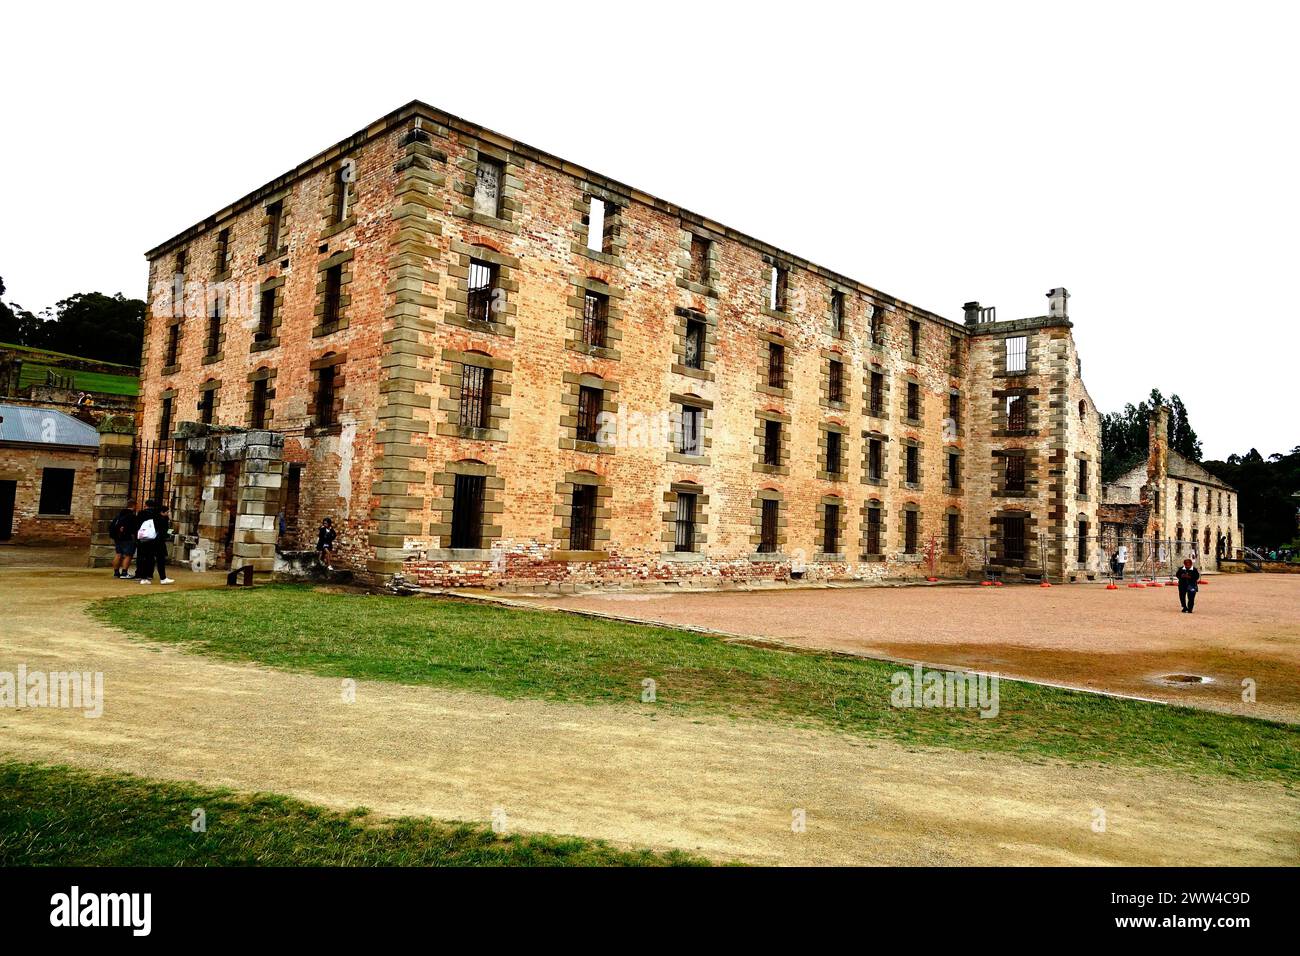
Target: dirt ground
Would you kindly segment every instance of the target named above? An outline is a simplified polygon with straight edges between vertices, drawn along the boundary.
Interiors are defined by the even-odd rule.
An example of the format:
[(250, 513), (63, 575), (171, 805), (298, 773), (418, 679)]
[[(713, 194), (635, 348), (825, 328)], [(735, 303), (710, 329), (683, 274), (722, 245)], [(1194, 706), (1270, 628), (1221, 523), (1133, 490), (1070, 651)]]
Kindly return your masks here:
[[(1017, 677), (1300, 723), (1300, 575), (1222, 574), (1211, 576), (1199, 594), (1194, 615), (1181, 614), (1175, 587), (1108, 590), (1101, 584), (1056, 586), (843, 588), (650, 594), (627, 592), (526, 600), (533, 604), (610, 614), (644, 621), (711, 628), (733, 634), (775, 639), (800, 646), (977, 669)], [(1160, 678), (1181, 674), (1210, 678), (1202, 684), (1167, 684)], [(1244, 679), (1255, 681), (1256, 703), (1242, 701)]]
[[(605, 838), (619, 844), (690, 850), (718, 859), (789, 864), (1294, 864), (1300, 860), (1300, 794), (1279, 785), (1098, 768), (915, 748), (766, 723), (657, 716), (651, 706), (636, 710), (505, 700), (460, 692), (361, 681), (353, 704), (344, 703), (338, 680), (215, 661), (179, 649), (136, 641), (89, 618), (83, 609), (96, 597), (145, 588), (28, 552), (0, 548), (0, 593), (6, 612), (0, 631), (0, 670), (100, 670), (105, 676), (105, 711), (98, 720), (60, 709), (0, 710), (0, 757), (78, 765), (227, 787), (278, 792), (339, 808), (363, 805), (377, 812), (486, 822), (497, 807), (505, 811), (511, 828)], [(216, 586), (222, 578), (179, 571), (177, 588)], [(806, 811), (807, 832), (791, 831), (794, 810)], [(1098, 808), (1106, 814), (1105, 832), (1092, 829)]]

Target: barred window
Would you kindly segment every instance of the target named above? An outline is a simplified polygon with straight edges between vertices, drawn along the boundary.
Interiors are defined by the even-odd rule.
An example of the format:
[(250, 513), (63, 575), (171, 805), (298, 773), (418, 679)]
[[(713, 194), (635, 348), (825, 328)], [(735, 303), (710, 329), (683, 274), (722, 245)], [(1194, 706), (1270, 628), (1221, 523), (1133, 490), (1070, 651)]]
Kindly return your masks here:
[(704, 357), (706, 341), (706, 323), (701, 319), (687, 319), (685, 341), (685, 366), (689, 368), (698, 369), (702, 368)]
[(950, 392), (948, 399), (948, 416), (954, 427), (960, 426), (960, 395), (956, 392)]
[(1025, 520), (1023, 516), (1004, 516), (1002, 520), (1002, 556), (1005, 564), (1024, 564), (1026, 552), (1025, 529)]
[(327, 427), (337, 423), (335, 408), (336, 394), (336, 366), (331, 365), (320, 368), (317, 373), (316, 394), (316, 426)]
[(768, 366), (768, 386), (772, 388), (781, 389), (785, 387), (785, 347), (778, 343), (769, 343)]
[(843, 371), (843, 362), (831, 358), (828, 369), (828, 401), (839, 403), (844, 402)]
[(275, 313), (276, 291), (268, 288), (261, 293), (257, 329), (254, 335), (254, 342), (260, 342), (268, 341), (271, 337)]
[(782, 426), (781, 422), (769, 419), (764, 422), (764, 444), (763, 461), (766, 466), (779, 466), (781, 458), (781, 438)]
[(907, 445), (905, 449), (905, 462), (906, 466), (905, 477), (906, 482), (910, 484), (919, 484), (919, 448), (915, 445)]
[(882, 511), (879, 505), (873, 504), (868, 506), (867, 515), (866, 554), (877, 555), (881, 553)]
[(599, 416), (603, 399), (603, 390), (595, 387), (581, 386), (579, 392), (579, 398), (577, 432), (576, 437), (578, 441), (591, 442), (597, 442), (599, 434)]
[(907, 385), (906, 414), (907, 418), (913, 420), (919, 420), (920, 416), (920, 405), (919, 384), (910, 381)]
[(920, 354), (921, 330), (920, 322), (916, 320), (909, 320), (909, 333), (910, 355), (917, 358)]
[(758, 549), (759, 553), (775, 553), (777, 549), (779, 509), (779, 501), (772, 499), (764, 499), (761, 504), (760, 544)]
[(218, 354), (223, 321), (223, 305), (222, 298), (219, 294), (213, 301), (208, 320), (205, 355), (210, 357)]
[(842, 336), (844, 331), (845, 298), (843, 293), (832, 290), (831, 295), (831, 333), (837, 337)]
[(674, 550), (678, 552), (693, 552), (695, 548), (697, 500), (697, 494), (677, 492), (675, 527), (675, 543)]
[(904, 554), (915, 554), (918, 550), (918, 512), (914, 510), (906, 510), (904, 514)]
[(884, 373), (872, 371), (870, 375), (870, 413), (874, 418), (883, 416), (884, 398)]
[(1025, 458), (1020, 455), (1008, 455), (1005, 459), (1005, 468), (1004, 491), (1023, 492), (1026, 486), (1025, 481)]
[(1027, 369), (1027, 336), (1015, 336), (1005, 339), (1005, 368), (1008, 373), (1024, 373)]
[(960, 463), (959, 455), (955, 452), (950, 451), (947, 456), (948, 489), (956, 491), (959, 487)]
[(840, 508), (839, 504), (825, 504), (824, 509), (824, 522), (822, 549), (824, 554), (838, 554), (840, 549), (839, 542)]
[(827, 443), (826, 450), (826, 471), (832, 475), (840, 475), (842, 468), (842, 435), (838, 432), (831, 431), (826, 434)]
[(1088, 532), (1089, 526), (1086, 521), (1078, 521), (1078, 528), (1077, 552), (1076, 557), (1079, 564), (1086, 564), (1088, 557)]
[(468, 317), (470, 321), (486, 324), (492, 322), (495, 309), (495, 297), (498, 269), (496, 265), (477, 259), (471, 259), (468, 282)]
[(572, 493), (571, 506), (570, 549), (576, 551), (590, 551), (594, 549), (597, 490), (595, 485), (580, 484), (575, 486)]
[(959, 546), (959, 515), (955, 513), (949, 513), (947, 516), (947, 528), (946, 545), (945, 550), (948, 555), (957, 555)]
[(868, 444), (868, 477), (873, 480), (880, 480), (883, 476), (883, 440), (871, 438)]
[(584, 306), (583, 343), (592, 348), (602, 348), (606, 346), (608, 319), (608, 297), (599, 293), (589, 291), (585, 293)]
[(464, 428), (475, 428), (484, 429), (490, 427), (492, 372), (490, 368), (467, 364), (462, 366), (462, 379), (461, 383), (459, 425)]
[(1080, 459), (1077, 466), (1078, 470), (1078, 495), (1087, 495), (1089, 490), (1089, 469), (1087, 460)]
[(451, 549), (477, 549), (482, 547), (482, 535), (485, 488), (485, 480), (484, 476), (456, 474), (454, 479), (451, 542)]
[(325, 272), (324, 305), (322, 323), (326, 326), (331, 326), (337, 324), (340, 318), (341, 308), (342, 264), (329, 267)]

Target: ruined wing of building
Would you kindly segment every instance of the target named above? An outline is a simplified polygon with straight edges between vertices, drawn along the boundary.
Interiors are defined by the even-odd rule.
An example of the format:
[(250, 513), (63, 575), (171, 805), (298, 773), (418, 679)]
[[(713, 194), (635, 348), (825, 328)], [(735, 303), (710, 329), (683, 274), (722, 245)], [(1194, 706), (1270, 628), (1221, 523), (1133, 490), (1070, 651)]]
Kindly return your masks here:
[(1069, 579), (1098, 571), (1096, 516), (1100, 497), (1099, 416), (1082, 382), (1064, 288), (1052, 290), (1044, 316), (1004, 321), (974, 302), (957, 323), (614, 180), (415, 101), (147, 252), (150, 285), (138, 439), (178, 443), (166, 481), (183, 541), (227, 562), (269, 568), (277, 547), (312, 547), (318, 522), (330, 516), (339, 530), (336, 563), (376, 582), (398, 575), (424, 584), (555, 585), (952, 577), (1003, 572)]
[(1158, 564), (1180, 563), (1185, 557), (1204, 564), (1240, 558), (1245, 545), (1244, 526), (1240, 524), (1237, 491), (1198, 465), (1169, 447), (1169, 409), (1161, 405), (1153, 409), (1148, 425), (1148, 458), (1103, 487), (1103, 502), (1099, 516), (1103, 534), (1101, 543), (1103, 552), (1112, 553), (1120, 544), (1126, 545), (1136, 561), (1151, 555)]

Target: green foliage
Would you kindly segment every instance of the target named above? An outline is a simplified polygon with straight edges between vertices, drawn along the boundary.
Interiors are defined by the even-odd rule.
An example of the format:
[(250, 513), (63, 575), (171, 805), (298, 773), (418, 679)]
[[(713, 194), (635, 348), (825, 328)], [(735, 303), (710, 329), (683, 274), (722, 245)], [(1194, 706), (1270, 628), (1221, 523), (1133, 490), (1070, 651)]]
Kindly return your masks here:
[(1169, 447), (1190, 460), (1200, 462), (1202, 455), (1201, 444), (1190, 422), (1186, 407), (1178, 394), (1173, 394), (1166, 401), (1159, 389), (1153, 388), (1148, 398), (1135, 405), (1128, 403), (1122, 412), (1104, 414), (1101, 419), (1102, 467), (1102, 482), (1113, 481), (1138, 463), (1146, 460), (1148, 451), (1148, 426), (1152, 411), (1160, 404), (1170, 408)]
[(1297, 508), (1300, 503), (1294, 496), (1300, 489), (1300, 445), (1285, 454), (1275, 453), (1265, 458), (1253, 447), (1244, 455), (1233, 454), (1225, 461), (1209, 461), (1202, 464), (1209, 472), (1235, 488), (1238, 493), (1238, 518), (1245, 528), (1246, 542), (1251, 547), (1273, 548), (1286, 545), (1297, 536)]
[[(20, 306), (0, 303), (0, 341), (36, 348), (66, 352), (75, 356), (134, 366), (140, 364), (145, 306), (142, 300), (125, 298), (120, 293), (110, 296), (97, 292), (77, 293), (34, 315)], [(5, 290), (0, 278), (0, 295)]]
[[(269, 586), (251, 590), (202, 590), (111, 599), (92, 606), (95, 615), (128, 631), (218, 657), (333, 676), (455, 688), (510, 698), (535, 698), (686, 714), (708, 713), (818, 727), (921, 745), (1273, 779), (1300, 780), (1300, 728), (1262, 721), (1003, 680), (1000, 685), (1000, 714), (985, 720), (972, 708), (894, 708), (889, 701), (896, 664), (824, 653), (795, 653), (729, 643), (711, 635), (537, 610), (516, 610), (474, 602), (321, 593), (307, 587)], [(657, 702), (641, 703), (643, 679), (657, 682)]]
[[(147, 781), (135, 777), (0, 761), (0, 866), (567, 866), (633, 866), (704, 865), (706, 861), (675, 851), (621, 850), (602, 841), (543, 835), (497, 834), (485, 826), (412, 818), (378, 819), (362, 809), (342, 813), (273, 794), (246, 795), (184, 783)], [(204, 810), (206, 830), (196, 833), (191, 826), (195, 808)]]

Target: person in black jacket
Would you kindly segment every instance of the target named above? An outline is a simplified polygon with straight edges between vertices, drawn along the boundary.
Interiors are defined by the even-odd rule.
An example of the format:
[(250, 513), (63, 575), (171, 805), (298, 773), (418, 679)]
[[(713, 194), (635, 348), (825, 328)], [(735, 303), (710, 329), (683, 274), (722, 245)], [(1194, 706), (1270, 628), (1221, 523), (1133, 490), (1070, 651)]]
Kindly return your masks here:
[(1194, 566), (1191, 559), (1187, 558), (1176, 573), (1179, 597), (1183, 613), (1193, 613), (1200, 573)]
[(337, 531), (333, 528), (332, 519), (325, 517), (318, 531), (317, 551), (320, 559), (327, 569), (332, 568), (332, 557), (337, 536)]
[(151, 584), (155, 567), (159, 573), (160, 584), (167, 585), (175, 582), (166, 574), (166, 541), (170, 528), (168, 515), (170, 511), (166, 505), (158, 505), (151, 500), (146, 503), (146, 508), (138, 515), (140, 529), (145, 530), (147, 524), (152, 523), (153, 537), (148, 539), (141, 538), (138, 542), (140, 555), (138, 574), (140, 584)]
[(109, 533), (114, 543), (113, 573), (115, 578), (131, 579), (130, 566), (138, 548), (136, 536), (139, 526), (134, 501), (129, 501), (110, 525)]

